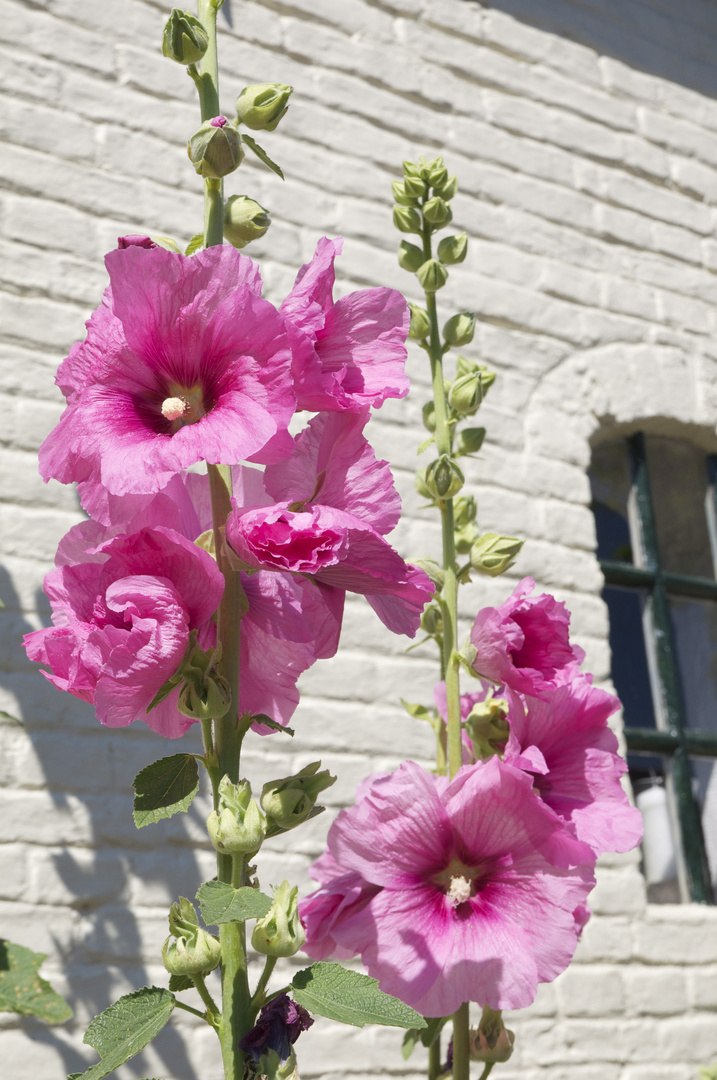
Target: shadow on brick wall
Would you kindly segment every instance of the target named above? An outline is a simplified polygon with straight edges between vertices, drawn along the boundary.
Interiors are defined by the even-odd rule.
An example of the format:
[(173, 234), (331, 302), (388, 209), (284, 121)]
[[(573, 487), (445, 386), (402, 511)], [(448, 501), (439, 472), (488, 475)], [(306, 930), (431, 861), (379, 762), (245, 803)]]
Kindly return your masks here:
[[(651, 74), (711, 97), (717, 97), (717, 66), (713, 63), (717, 42), (717, 5), (703, 0), (616, 0), (494, 0), (487, 2), (480, 1), (480, 7), (501, 11), (524, 23), (574, 41), (622, 62), (631, 68)], [(476, 0), (462, 0), (472, 4)]]
[[(75, 1048), (89, 1018), (106, 1008), (122, 994), (169, 976), (149, 972), (146, 957), (154, 957), (161, 970), (160, 946), (167, 933), (166, 910), (180, 890), (192, 898), (203, 878), (189, 834), (199, 835), (204, 826), (197, 811), (137, 832), (132, 820), (131, 781), (139, 770), (152, 761), (176, 751), (142, 724), (117, 731), (100, 727), (90, 706), (52, 686), (26, 658), (21, 637), (35, 628), (25, 616), (9, 573), (0, 566), (0, 595), (6, 608), (0, 612), (0, 684), (16, 701), (25, 726), (3, 725), (0, 742), (13, 763), (6, 782), (12, 785), (12, 798), (5, 801), (5, 842), (24, 845), (25, 863), (15, 883), (0, 882), (0, 899), (19, 902), (9, 924), (0, 927), (0, 934), (48, 954), (59, 966), (66, 981), (66, 996), (77, 1017), (69, 1026), (49, 1028), (28, 1017), (16, 1020), (29, 1039), (55, 1049), (67, 1072), (82, 1071), (95, 1060), (92, 1050), (83, 1058)], [(194, 1076), (181, 1035), (169, 1025), (152, 1045), (169, 1075)], [(125, 1068), (139, 1076), (149, 1076), (147, 1059), (141, 1053)], [(50, 623), (48, 603), (41, 589), (37, 592), (37, 608), (46, 626)], [(182, 749), (199, 750), (198, 740), (191, 733), (182, 740)]]

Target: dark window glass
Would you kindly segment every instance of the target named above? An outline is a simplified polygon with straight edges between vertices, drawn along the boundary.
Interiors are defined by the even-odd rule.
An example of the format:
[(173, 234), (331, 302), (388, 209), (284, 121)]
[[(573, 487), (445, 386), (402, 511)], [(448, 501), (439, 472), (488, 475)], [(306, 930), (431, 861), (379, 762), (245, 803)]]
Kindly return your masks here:
[(625, 724), (629, 726), (655, 728), (656, 724), (643, 629), (643, 611), (646, 598), (644, 591), (635, 589), (629, 590), (607, 585), (603, 591), (603, 598), (608, 606), (609, 618), (609, 641), (611, 652), (611, 674), (618, 695), (621, 699)]
[(630, 493), (630, 477), (626, 445), (621, 441), (602, 444), (594, 449), (590, 478), (598, 544), (597, 553), (600, 560), (633, 562), (628, 511)]
[(690, 728), (717, 732), (717, 602), (672, 596), (669, 601), (671, 620), (685, 709), (686, 724)]
[(665, 571), (702, 577), (715, 578), (705, 508), (708, 480), (704, 453), (682, 440), (652, 436), (645, 439), (649, 476), (661, 566)]

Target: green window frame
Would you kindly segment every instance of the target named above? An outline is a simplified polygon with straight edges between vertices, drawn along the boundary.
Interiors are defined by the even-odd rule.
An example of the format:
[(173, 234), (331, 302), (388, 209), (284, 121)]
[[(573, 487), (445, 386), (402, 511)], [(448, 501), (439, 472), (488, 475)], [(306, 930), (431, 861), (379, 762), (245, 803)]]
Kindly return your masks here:
[[(653, 639), (650, 644), (655, 661), (655, 676), (662, 702), (653, 702), (657, 728), (625, 727), (624, 731), (628, 752), (632, 754), (660, 755), (670, 761), (678, 828), (690, 898), (696, 903), (715, 904), (705, 845), (700, 811), (692, 790), (691, 758), (717, 758), (717, 733), (688, 726), (669, 605), (671, 595), (717, 602), (717, 580), (667, 571), (661, 564), (656, 523), (644, 434), (640, 432), (625, 439), (635, 511), (631, 534), (637, 525), (639, 536), (632, 536), (633, 548), (641, 551), (641, 565), (619, 560), (599, 560), (606, 586), (639, 591), (648, 598)], [(708, 490), (714, 501), (717, 457), (706, 457)]]

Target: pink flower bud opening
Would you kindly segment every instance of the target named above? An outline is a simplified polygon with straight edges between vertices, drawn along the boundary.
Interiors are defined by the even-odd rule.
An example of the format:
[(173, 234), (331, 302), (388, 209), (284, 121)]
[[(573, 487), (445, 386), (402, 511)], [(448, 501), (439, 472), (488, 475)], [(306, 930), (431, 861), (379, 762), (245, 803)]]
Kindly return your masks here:
[(222, 116), (218, 116), (210, 119), (210, 125), (216, 127), (224, 127), (228, 122), (226, 117)]

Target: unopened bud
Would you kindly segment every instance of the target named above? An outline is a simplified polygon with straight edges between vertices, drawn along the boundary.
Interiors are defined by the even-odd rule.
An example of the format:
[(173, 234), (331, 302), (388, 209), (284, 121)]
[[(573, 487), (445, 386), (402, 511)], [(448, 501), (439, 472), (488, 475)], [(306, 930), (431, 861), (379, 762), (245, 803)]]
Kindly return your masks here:
[(456, 194), (458, 185), (457, 176), (454, 174), (448, 177), (443, 185), (433, 184), (434, 192), (446, 201), (451, 200)]
[(512, 566), (523, 545), (522, 540), (493, 533), (486, 533), (477, 540), (470, 551), (470, 562), (475, 570), (493, 577), (500, 575)]
[(426, 469), (419, 469), (416, 473), (415, 486), (416, 490), (421, 497), (433, 501), (434, 497), (429, 490), (426, 481)]
[(449, 393), (448, 400), (451, 407), (458, 416), (466, 416), (474, 414), (482, 403), (483, 397), (482, 379), (479, 372), (460, 376), (453, 382)]
[(474, 496), (470, 495), (456, 498), (453, 505), (454, 511), (454, 523), (457, 528), (462, 528), (475, 520), (477, 513), (477, 504)]
[(412, 273), (416, 273), (425, 260), (424, 252), (417, 246), (407, 241), (402, 241), (399, 247), (398, 256), (399, 265), (404, 269)]
[(431, 323), (427, 312), (422, 308), (416, 305), (409, 303), (410, 315), (410, 322), (409, 337), (413, 340), (421, 341), (430, 335), (431, 328)]
[(236, 102), (237, 121), (243, 124), (252, 130), (260, 130), (273, 131), (287, 111), (289, 101), (293, 88), (285, 84), (273, 83), (248, 85), (241, 92)]
[(208, 35), (201, 21), (188, 12), (174, 8), (171, 12), (164, 29), (162, 48), (163, 55), (181, 64), (188, 66), (199, 62), (206, 52), (209, 42)]
[(437, 250), (438, 258), (447, 265), (462, 263), (465, 259), (467, 251), (467, 235), (465, 232), (457, 235), (445, 237), (440, 241)]
[(440, 635), (443, 630), (443, 619), (440, 607), (436, 603), (432, 603), (427, 606), (422, 615), (420, 624), (423, 631), (431, 636)]
[(435, 259), (430, 259), (423, 263), (417, 272), (418, 281), (426, 293), (431, 293), (436, 291), (445, 285), (448, 277), (448, 272), (441, 262)]
[(404, 182), (398, 181), (392, 181), (392, 191), (395, 202), (403, 206), (415, 207), (418, 203), (418, 199), (410, 196), (406, 190)]
[(436, 592), (440, 592), (443, 589), (445, 581), (445, 572), (435, 560), (425, 557), (412, 560), (412, 564), (422, 568), (436, 588)]
[[(205, 974), (213, 970), (219, 965), (221, 958), (221, 948), (219, 940), (198, 925), (198, 918), (191, 902), (182, 896), (179, 901), (171, 905), (169, 916), (170, 936), (166, 940), (162, 948), (162, 956), (165, 968), (173, 975), (194, 975)], [(177, 939), (172, 943), (172, 936)]]
[(227, 121), (225, 117), (220, 116), (205, 122), (190, 139), (188, 145), (188, 154), (197, 173), (203, 177), (216, 179), (226, 176), (237, 168), (244, 156), (239, 133)]
[(404, 181), (404, 190), (409, 197), (416, 198), (420, 198), (426, 194), (426, 186), (423, 180), (419, 179), (419, 178), (407, 176)]
[(422, 220), (419, 211), (412, 207), (396, 205), (393, 209), (393, 223), (398, 230), (404, 233), (420, 233), (422, 229)]
[(469, 1040), (470, 1060), (486, 1063), (502, 1063), (507, 1061), (512, 1055), (515, 1037), (513, 1032), (504, 1027), (500, 1011), (493, 1010), (485, 1006), (478, 1030), (471, 1029)]
[(265, 955), (275, 957), (288, 957), (294, 955), (304, 944), (305, 934), (299, 918), (298, 905), (298, 886), (292, 887), (286, 879), (275, 891), (272, 906), (266, 916), (257, 921), (252, 934), (251, 943), (256, 951)]
[(402, 166), (404, 174), (404, 177), (408, 178), (421, 179), (421, 169), (418, 164), (408, 161), (403, 161)]
[(258, 239), (266, 233), (271, 223), (269, 213), (255, 201), (244, 195), (234, 195), (227, 199), (224, 210), (224, 237), (235, 247), (241, 249), (253, 240)]
[(428, 163), (428, 173), (427, 180), (434, 189), (439, 189), (447, 183), (448, 179), (448, 173), (446, 168), (443, 163), (443, 158), (440, 156)]
[(475, 313), (467, 312), (463, 312), (455, 315), (446, 322), (443, 328), (443, 334), (445, 342), (451, 346), (462, 346), (470, 343), (473, 339), (476, 319)]
[(478, 528), (474, 521), (455, 530), (455, 541), (456, 551), (460, 554), (465, 554), (469, 553), (478, 536)]
[(447, 454), (443, 454), (429, 465), (426, 470), (425, 483), (428, 490), (433, 496), (442, 499), (450, 499), (460, 491), (464, 483), (464, 476), (458, 465)]
[(422, 413), (423, 423), (426, 429), (431, 433), (435, 432), (436, 428), (435, 405), (434, 401), (430, 400), (422, 406)]
[(309, 816), (321, 791), (331, 786), (337, 779), (326, 770), (319, 772), (320, 762), (312, 763), (294, 775), (264, 784), (261, 797), (261, 805), (271, 823), (284, 830), (290, 829), (302, 823)]
[(459, 432), (456, 445), (456, 451), (458, 455), (474, 454), (479, 452), (483, 444), (486, 433), (486, 429), (482, 427), (474, 427), (470, 428), (465, 428)]
[(251, 787), (247, 780), (234, 784), (225, 775), (219, 785), (218, 809), (210, 814), (207, 820), (207, 827), (211, 841), (216, 850), (222, 853), (237, 853), (253, 855), (258, 851), (266, 834), (267, 828), (266, 817), (256, 802), (251, 797)]
[(428, 221), (436, 228), (440, 228), (452, 220), (452, 211), (448, 203), (443, 200), (440, 196), (434, 196), (425, 203), (423, 207), (423, 217)]

